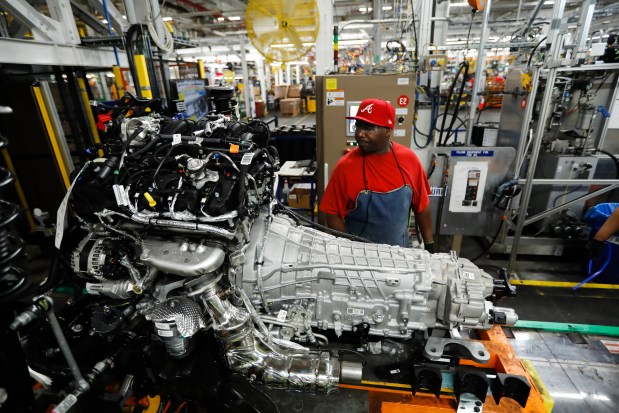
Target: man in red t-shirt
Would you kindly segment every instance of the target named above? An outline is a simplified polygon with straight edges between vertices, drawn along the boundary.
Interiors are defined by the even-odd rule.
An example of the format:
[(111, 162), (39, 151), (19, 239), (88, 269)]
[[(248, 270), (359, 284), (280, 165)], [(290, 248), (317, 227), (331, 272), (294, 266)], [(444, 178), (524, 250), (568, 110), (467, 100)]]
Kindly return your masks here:
[(356, 120), (354, 136), (359, 146), (338, 161), (331, 176), (319, 209), (326, 214), (327, 224), (330, 228), (360, 236), (374, 242), (409, 247), (408, 224), (411, 208), (419, 226), (426, 250), (432, 253), (434, 248), (429, 201), (430, 188), (426, 175), (418, 158), (412, 150), (390, 140), (395, 122), (395, 110), (388, 102), (377, 99), (367, 99), (361, 103), (356, 116), (347, 118)]

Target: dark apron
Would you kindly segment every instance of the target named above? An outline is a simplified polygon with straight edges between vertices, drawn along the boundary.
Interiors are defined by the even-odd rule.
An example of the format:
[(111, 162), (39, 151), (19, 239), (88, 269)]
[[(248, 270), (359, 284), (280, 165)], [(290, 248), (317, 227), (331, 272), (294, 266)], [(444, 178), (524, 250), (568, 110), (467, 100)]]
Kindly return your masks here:
[(365, 154), (362, 165), (365, 189), (357, 195), (355, 208), (348, 213), (345, 218), (345, 228), (348, 233), (360, 236), (376, 243), (410, 247), (410, 241), (408, 233), (408, 227), (413, 190), (411, 186), (407, 185), (394, 152), (392, 151), (403, 180), (403, 186), (388, 192), (376, 192), (368, 189), (365, 173)]

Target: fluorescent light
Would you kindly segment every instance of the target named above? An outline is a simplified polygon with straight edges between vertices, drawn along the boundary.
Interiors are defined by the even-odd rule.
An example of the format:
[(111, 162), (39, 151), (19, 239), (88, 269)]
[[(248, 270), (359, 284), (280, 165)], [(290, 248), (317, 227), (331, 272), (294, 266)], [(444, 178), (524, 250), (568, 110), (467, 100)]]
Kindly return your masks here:
[(338, 46), (345, 46), (360, 45), (364, 45), (368, 43), (370, 41), (367, 39), (358, 39), (356, 40), (346, 40), (340, 41), (338, 42)]
[(470, 7), (469, 3), (467, 2), (464, 2), (460, 3), (450, 3), (450, 7)]
[(218, 17), (217, 20), (218, 21), (220, 22), (225, 21), (225, 18), (223, 17)]
[(544, 3), (544, 5), (554, 5), (555, 1), (553, 0), (546, 0)]
[(237, 21), (241, 20), (241, 17), (239, 16), (232, 16), (228, 17), (228, 20), (233, 21)]
[(392, 6), (383, 6), (382, 9), (383, 11), (387, 11), (392, 10)]
[(367, 7), (369, 8), (364, 7), (360, 7), (359, 10), (359, 11), (363, 13), (367, 12), (371, 12), (373, 9), (372, 7)]
[(346, 26), (347, 29), (362, 29), (371, 28), (375, 27), (375, 25), (371, 23), (360, 23), (356, 24), (354, 23)]
[(104, 19), (100, 21), (104, 24), (108, 24), (108, 21), (105, 19)]
[(108, 78), (113, 78), (115, 77), (114, 73), (110, 72), (107, 72), (106, 75)]
[(172, 21), (175, 20), (171, 17), (163, 17), (162, 20), (165, 21)]

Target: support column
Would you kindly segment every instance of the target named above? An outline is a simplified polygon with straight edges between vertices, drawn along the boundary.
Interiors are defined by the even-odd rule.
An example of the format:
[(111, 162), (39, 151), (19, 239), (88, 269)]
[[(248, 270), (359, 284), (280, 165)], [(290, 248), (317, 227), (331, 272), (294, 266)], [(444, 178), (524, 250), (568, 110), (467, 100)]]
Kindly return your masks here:
[[(372, 30), (374, 31), (374, 34), (372, 42), (372, 50), (375, 64), (380, 63), (382, 55), (382, 34), (383, 30), (380, 24), (376, 24)], [(380, 20), (382, 13), (382, 0), (373, 0), (372, 5), (373, 9), (372, 14), (374, 20)]]
[(241, 63), (243, 80), (244, 84), (244, 88), (245, 112), (247, 118), (251, 118), (255, 117), (255, 108), (253, 104), (253, 83), (250, 79), (248, 70), (246, 54), (246, 37), (242, 35), (240, 39)]
[(317, 4), (319, 12), (320, 24), (315, 46), (316, 60), (316, 75), (321, 76), (333, 70), (333, 8), (331, 0), (317, 0)]
[(467, 127), (466, 144), (469, 146), (472, 138), (473, 123), (475, 118), (475, 114), (478, 104), (478, 95), (480, 88), (483, 92), (484, 85), (482, 81), (482, 72), (485, 67), (484, 63), (485, 57), (485, 46), (487, 35), (489, 18), (492, 0), (486, 0), (486, 4), (483, 13), (483, 21), (481, 29), (480, 40), (477, 59), (476, 70), (470, 108), (469, 119)]

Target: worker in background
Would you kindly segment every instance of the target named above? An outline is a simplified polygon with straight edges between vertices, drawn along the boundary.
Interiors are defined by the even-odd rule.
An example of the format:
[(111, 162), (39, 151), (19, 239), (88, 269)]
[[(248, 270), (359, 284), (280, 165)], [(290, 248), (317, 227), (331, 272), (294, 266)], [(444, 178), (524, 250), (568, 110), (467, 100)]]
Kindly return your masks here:
[(320, 205), (320, 210), (326, 214), (326, 221), (329, 228), (363, 237), (373, 242), (410, 247), (408, 230), (410, 210), (414, 212), (424, 243), (425, 249), (433, 254), (434, 248), (429, 201), (430, 186), (424, 170), (417, 156), (412, 150), (390, 140), (395, 122), (395, 111), (393, 106), (385, 101), (377, 99), (369, 99), (362, 101), (356, 115), (346, 119), (355, 119), (355, 136), (358, 146), (339, 160), (334, 169)]
[(613, 212), (608, 217), (590, 241), (585, 246), (591, 258), (595, 258), (599, 254), (603, 247), (606, 240), (607, 240), (613, 235), (619, 232), (619, 204), (615, 204)]

